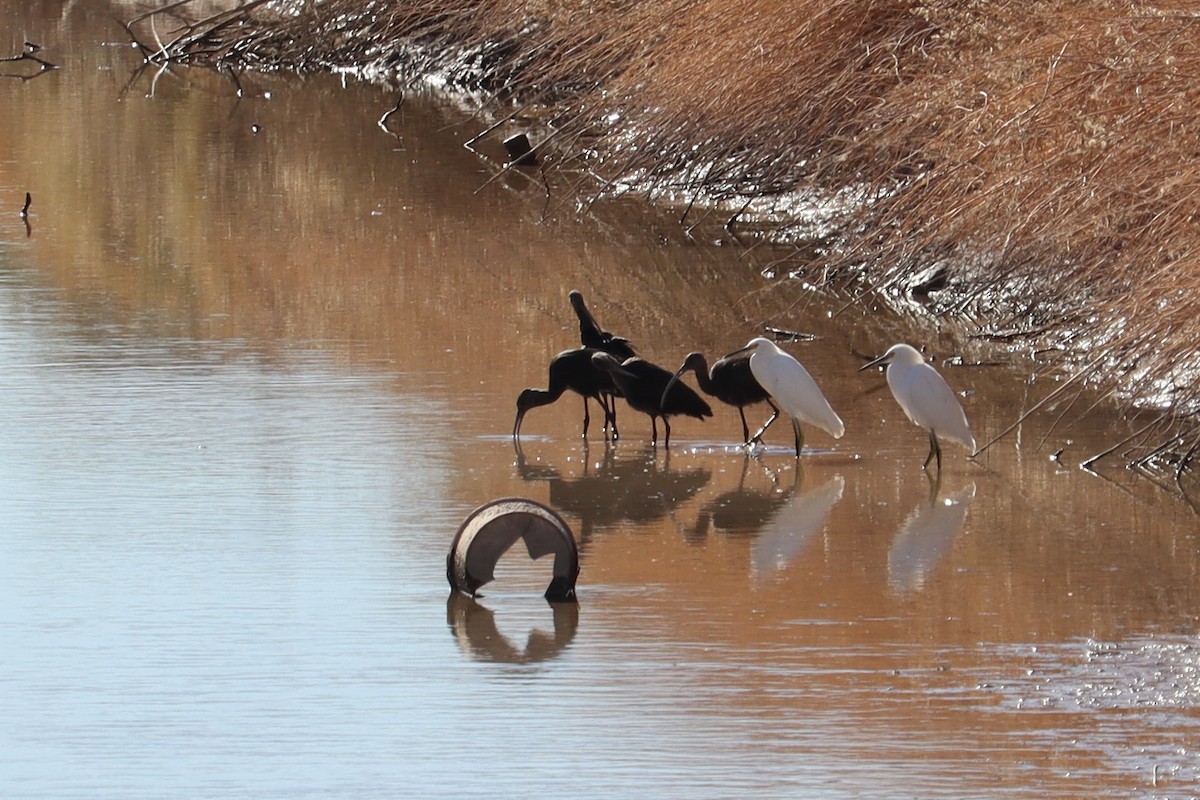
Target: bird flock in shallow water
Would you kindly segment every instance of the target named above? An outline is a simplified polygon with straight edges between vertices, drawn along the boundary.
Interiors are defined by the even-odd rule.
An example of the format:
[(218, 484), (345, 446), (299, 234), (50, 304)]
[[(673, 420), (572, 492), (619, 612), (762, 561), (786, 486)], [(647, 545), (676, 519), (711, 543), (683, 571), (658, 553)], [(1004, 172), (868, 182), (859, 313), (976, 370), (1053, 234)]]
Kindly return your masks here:
[[(590, 423), (590, 402), (595, 400), (603, 414), (607, 438), (618, 439), (617, 399), (651, 418), (651, 444), (658, 444), (658, 419), (663, 420), (664, 446), (670, 446), (670, 417), (689, 416), (702, 420), (713, 415), (710, 405), (681, 379), (686, 372), (694, 372), (700, 391), (739, 410), (744, 445), (755, 446), (782, 411), (792, 422), (796, 457), (800, 456), (804, 441), (803, 424), (813, 426), (840, 440), (845, 426), (803, 364), (770, 340), (759, 336), (710, 365), (702, 353), (690, 352), (675, 373), (639, 357), (629, 340), (600, 328), (579, 291), (571, 290), (568, 298), (579, 320), (580, 347), (559, 352), (550, 362), (547, 388), (527, 388), (519, 394), (512, 436), (519, 439), (522, 422), (528, 410), (553, 403), (569, 391), (583, 397), (583, 435), (586, 439)], [(926, 469), (934, 459), (940, 474), (942, 461), (941, 440), (955, 441), (974, 455), (976, 444), (960, 402), (941, 375), (911, 345), (900, 343), (861, 367), (859, 371), (883, 365), (890, 391), (908, 418), (929, 433), (930, 449), (923, 465)], [(772, 410), (770, 418), (751, 436), (744, 408), (765, 402)]]

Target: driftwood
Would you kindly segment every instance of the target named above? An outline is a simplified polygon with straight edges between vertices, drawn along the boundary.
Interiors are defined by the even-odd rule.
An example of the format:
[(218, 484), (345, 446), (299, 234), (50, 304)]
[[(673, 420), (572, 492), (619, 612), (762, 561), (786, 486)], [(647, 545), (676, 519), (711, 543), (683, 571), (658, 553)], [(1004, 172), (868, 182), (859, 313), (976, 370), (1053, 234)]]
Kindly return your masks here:
[(60, 67), (35, 54), (43, 48), (36, 43), (25, 41), (23, 52), (12, 56), (0, 57), (0, 62), (6, 63), (31, 62), (38, 64), (38, 71), (28, 74), (0, 73), (0, 77), (5, 77), (23, 80), (30, 80)]

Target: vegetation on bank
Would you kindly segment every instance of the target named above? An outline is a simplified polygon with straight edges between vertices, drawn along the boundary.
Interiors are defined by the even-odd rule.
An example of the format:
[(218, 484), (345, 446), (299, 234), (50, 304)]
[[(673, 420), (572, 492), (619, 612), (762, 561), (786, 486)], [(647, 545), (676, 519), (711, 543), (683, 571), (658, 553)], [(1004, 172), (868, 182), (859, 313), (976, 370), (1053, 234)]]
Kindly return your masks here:
[(376, 69), (409, 81), (436, 74), (490, 92), (497, 116), (537, 109), (546, 126), (537, 149), (586, 195), (629, 185), (680, 201), (685, 227), (720, 209), (734, 229), (799, 241), (793, 272), (841, 278), (854, 290), (929, 294), (932, 310), (977, 322), (982, 332), (1015, 345), (1048, 350), (1128, 403), (1176, 412), (1148, 426), (1142, 437), (1113, 450), (1132, 461), (1180, 472), (1200, 444), (1195, 423), (1200, 397), (1200, 18), (1193, 3), (1170, 0), (1151, 5), (1093, 0), (952, 2), (948, 0), (596, 0), (323, 0), (252, 0), (224, 13), (196, 13), (188, 0), (130, 21), (130, 32), (149, 58), (239, 69)]

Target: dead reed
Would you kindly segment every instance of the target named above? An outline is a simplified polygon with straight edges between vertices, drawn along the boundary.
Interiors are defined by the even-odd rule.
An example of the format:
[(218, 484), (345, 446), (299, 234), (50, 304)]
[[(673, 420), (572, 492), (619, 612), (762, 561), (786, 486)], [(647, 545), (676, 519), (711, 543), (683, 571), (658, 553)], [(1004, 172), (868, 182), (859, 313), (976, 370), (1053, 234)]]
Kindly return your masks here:
[[(811, 230), (800, 199), (848, 198), (817, 247), (798, 248), (797, 259), (876, 292), (904, 291), (935, 266), (954, 291), (938, 293), (937, 309), (964, 315), (1014, 339), (1024, 330), (1043, 347), (1047, 337), (1078, 365), (1095, 363), (1091, 376), (1129, 405), (1168, 406), (1184, 421), (1125, 455), (1131, 461), (1165, 457), (1160, 445), (1195, 426), (1200, 391), (1200, 12), (1181, 0), (1142, 5), (1094, 0), (955, 2), (948, 0), (657, 0), (493, 0), (329, 0), (319, 3), (253, 0), (230, 12), (182, 22), (186, 1), (129, 23), (149, 59), (179, 60), (236, 69), (319, 69), (373, 66), (411, 77), (437, 72), (496, 94), (498, 115), (535, 104), (548, 112), (550, 133), (540, 152), (581, 178), (576, 190), (594, 194), (635, 177), (641, 191), (672, 193), (778, 238)], [(1195, 433), (1177, 441), (1172, 469), (1188, 463)], [(754, 221), (749, 209), (765, 207), (775, 212)]]

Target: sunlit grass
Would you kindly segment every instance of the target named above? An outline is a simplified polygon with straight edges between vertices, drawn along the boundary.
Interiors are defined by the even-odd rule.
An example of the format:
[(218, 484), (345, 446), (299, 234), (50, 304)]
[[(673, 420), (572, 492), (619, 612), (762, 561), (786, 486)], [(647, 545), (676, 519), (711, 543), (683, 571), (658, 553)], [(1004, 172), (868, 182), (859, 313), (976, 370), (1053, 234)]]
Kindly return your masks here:
[[(545, 125), (539, 149), (583, 197), (631, 187), (679, 204), (685, 227), (707, 218), (776, 238), (805, 238), (786, 274), (843, 277), (869, 289), (903, 292), (936, 265), (950, 285), (935, 308), (1016, 341), (1050, 342), (1079, 365), (1102, 359), (1091, 376), (1130, 404), (1154, 404), (1191, 413), (1200, 399), (1200, 231), (1195, 217), (1200, 198), (1200, 128), (1193, 115), (1200, 99), (1200, 20), (1191, 4), (1173, 1), (1146, 7), (1098, 0), (951, 4), (901, 0), (821, 2), (678, 0), (659, 2), (540, 2), (437, 0), (387, 4), (360, 0), (332, 0), (318, 4), (254, 4), (186, 29), (169, 57), (203, 62), (305, 70), (371, 66), (409, 80), (436, 74), (493, 93), (496, 116), (537, 107)], [(834, 215), (819, 198), (840, 198)]]

